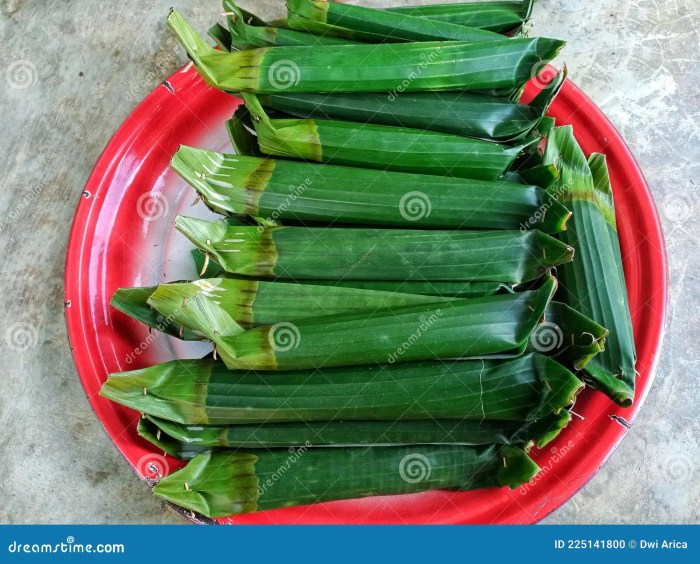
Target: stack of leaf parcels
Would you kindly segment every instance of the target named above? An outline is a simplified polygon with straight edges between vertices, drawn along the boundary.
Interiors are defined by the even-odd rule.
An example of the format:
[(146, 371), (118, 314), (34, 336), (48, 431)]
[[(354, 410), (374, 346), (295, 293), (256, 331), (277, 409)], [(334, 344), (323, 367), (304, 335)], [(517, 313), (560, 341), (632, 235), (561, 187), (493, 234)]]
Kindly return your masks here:
[(268, 23), (225, 0), (226, 23), (210, 30), (220, 49), (214, 50), (173, 10), (167, 20), (206, 83), (244, 99), (227, 125), (233, 149), (226, 154), (182, 146), (172, 158), (172, 168), (192, 186), (206, 206), (223, 217), (215, 222), (180, 216), (174, 226), (192, 242), (199, 280), (117, 290), (113, 307), (177, 339), (211, 341), (214, 354), (110, 375), (101, 395), (143, 413), (138, 433), (168, 454), (189, 461), (185, 467), (160, 480), (155, 495), (210, 517), (365, 496), (413, 493), (439, 488), (460, 490), (523, 485), (540, 471), (527, 452), (554, 440), (571, 420), (571, 407), (586, 382), (624, 406), (634, 400), (635, 353), (612, 196), (604, 155), (585, 157), (568, 127), (557, 127), (545, 114), (566, 78), (563, 70), (528, 105), (518, 101), (525, 85), (562, 48), (562, 40), (523, 36), (533, 1), (431, 5), (380, 10), (327, 1), (289, 0), (287, 20)]

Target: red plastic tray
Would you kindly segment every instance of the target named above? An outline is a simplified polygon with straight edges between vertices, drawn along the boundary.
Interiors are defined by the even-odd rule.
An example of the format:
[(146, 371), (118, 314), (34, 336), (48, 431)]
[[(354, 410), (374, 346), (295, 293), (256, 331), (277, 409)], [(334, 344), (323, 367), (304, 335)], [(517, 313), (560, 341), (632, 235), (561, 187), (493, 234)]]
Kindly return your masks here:
[[(153, 477), (153, 464), (167, 474), (183, 464), (154, 452), (153, 447), (135, 435), (137, 413), (97, 396), (109, 372), (133, 369), (178, 357), (203, 354), (202, 345), (185, 344), (153, 332), (109, 307), (109, 300), (116, 288), (156, 284), (163, 281), (195, 277), (187, 242), (173, 230), (172, 222), (177, 213), (207, 217), (203, 205), (191, 206), (196, 193), (169, 170), (169, 159), (180, 143), (230, 152), (224, 124), (240, 101), (206, 86), (190, 65), (172, 76), (137, 107), (112, 138), (96, 165), (78, 206), (68, 247), (65, 282), (66, 319), (77, 370), (93, 408), (114, 443), (141, 477)], [(250, 514), (220, 521), (240, 523), (352, 523), (356, 524), (423, 523), (536, 523), (572, 497), (594, 475), (618, 445), (641, 408), (652, 381), (661, 345), (667, 301), (667, 264), (663, 237), (656, 209), (644, 177), (627, 146), (601, 111), (569, 80), (549, 111), (559, 124), (573, 124), (576, 137), (586, 153), (604, 152), (608, 157), (637, 346), (639, 379), (634, 408), (619, 409), (602, 395), (585, 391), (574, 408), (584, 419), (576, 419), (555, 442), (533, 456), (544, 470), (534, 482), (514, 491), (495, 489), (472, 492), (435, 491), (422, 494), (335, 502)], [(529, 85), (525, 100), (531, 98), (538, 88), (537, 79)]]

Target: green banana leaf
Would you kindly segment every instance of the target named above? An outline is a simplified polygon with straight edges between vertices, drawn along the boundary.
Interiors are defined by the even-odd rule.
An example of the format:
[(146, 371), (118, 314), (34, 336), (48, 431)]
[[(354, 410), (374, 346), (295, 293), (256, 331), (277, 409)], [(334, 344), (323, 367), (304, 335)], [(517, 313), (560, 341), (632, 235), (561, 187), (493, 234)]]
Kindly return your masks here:
[(561, 363), (566, 364), (572, 364), (576, 370), (582, 369), (598, 354), (605, 350), (605, 343), (609, 334), (608, 330), (576, 310), (561, 302), (552, 301), (547, 308), (544, 318), (544, 322), (535, 329), (530, 339), (528, 350), (551, 356)]
[(198, 247), (212, 256), (229, 272), (245, 276), (278, 277), (282, 279), (376, 280), (455, 281), (497, 281), (507, 284), (516, 284), (537, 279), (553, 267), (572, 260), (572, 248), (536, 230), (510, 231), (435, 231), (384, 229), (276, 227), (232, 227), (191, 218), (177, 217), (176, 227)]
[(570, 126), (553, 129), (547, 142), (545, 161), (556, 165), (562, 176), (551, 192), (574, 212), (571, 227), (561, 235), (562, 240), (577, 250), (577, 256), (573, 262), (557, 269), (562, 281), (562, 300), (609, 329), (605, 349), (586, 365), (587, 381), (622, 406), (629, 407), (634, 402), (636, 354), (630, 313), (621, 261), (611, 189), (603, 157), (593, 156), (593, 170), (577, 142)]
[(562, 70), (551, 82), (530, 104), (523, 104), (506, 98), (461, 91), (449, 92), (418, 92), (406, 93), (399, 96), (386, 93), (339, 93), (323, 94), (279, 92), (258, 97), (264, 106), (304, 119), (327, 119), (420, 129), (503, 142), (512, 142), (522, 139), (536, 127), (559, 92), (567, 74)]
[(381, 362), (403, 362), (430, 359), (480, 357), (492, 355), (512, 356), (522, 353), (527, 347), (531, 334), (539, 323), (556, 288), (556, 281), (550, 278), (536, 291), (389, 309), (381, 309), (370, 313), (366, 311), (333, 316), (303, 319), (293, 323), (287, 321), (258, 327), (232, 336), (209, 335), (224, 363), (231, 369), (275, 370), (311, 368)]
[(177, 360), (138, 370), (110, 375), (100, 391), (101, 396), (151, 416), (187, 425), (212, 425), (216, 426), (341, 421), (395, 421), (448, 419), (461, 420), (537, 421), (559, 413), (572, 404), (584, 385), (575, 375), (552, 359), (538, 354), (527, 354), (511, 360), (478, 360), (383, 364), (268, 373), (230, 371), (220, 362), (212, 360)]
[[(345, 287), (390, 292), (398, 292), (433, 296), (459, 298), (472, 298), (492, 295), (513, 291), (509, 285), (497, 282), (468, 282), (434, 281), (338, 280), (318, 280), (311, 279), (302, 281), (306, 284)], [(192, 253), (196, 268), (202, 278), (220, 278), (225, 277), (242, 278), (226, 272), (214, 257), (208, 256), (199, 249), (193, 249)]]
[(310, 446), (388, 446), (402, 444), (454, 444), (471, 445), (496, 444), (529, 445), (536, 440), (540, 447), (544, 446), (560, 433), (571, 421), (570, 411), (564, 410), (536, 421), (458, 420), (348, 421), (303, 422), (217, 426), (186, 425), (147, 415), (139, 419), (138, 434), (170, 455), (187, 461), (200, 453), (216, 449), (279, 448)]
[(446, 4), (433, 4), (395, 7), (386, 9), (388, 11), (434, 20), (478, 28), (500, 33), (515, 33), (529, 20), (535, 0), (513, 1), (461, 2)]
[(217, 213), (238, 215), (243, 214), (265, 217), (273, 220), (288, 219), (329, 223), (366, 224), (379, 227), (485, 229), (539, 229), (547, 233), (555, 233), (564, 229), (571, 213), (546, 191), (538, 187), (500, 181), (466, 180), (433, 176), (379, 171), (247, 157), (247, 144), (239, 139), (236, 148), (239, 155), (229, 155), (181, 146), (172, 159), (172, 168), (196, 189), (206, 204)]
[(287, 23), (294, 29), (325, 36), (335, 36), (370, 43), (388, 43), (422, 41), (472, 41), (470, 42), (501, 40), (502, 36), (494, 32), (432, 19), (429, 20), (399, 12), (374, 9), (366, 7), (323, 0), (287, 0)]
[(226, 51), (231, 51), (231, 46), (232, 38), (230, 33), (227, 28), (220, 24), (216, 24), (208, 30), (208, 34), (215, 42), (220, 49)]
[[(193, 330), (193, 334), (198, 334), (215, 341), (220, 337), (235, 335), (247, 328), (312, 318), (364, 311), (370, 313), (382, 309), (424, 304), (451, 303), (455, 298), (377, 291), (334, 286), (214, 278), (186, 283), (163, 284), (150, 294), (147, 303), (164, 317)], [(603, 349), (608, 330), (561, 302), (550, 302), (545, 310), (544, 323), (536, 328), (530, 338), (529, 350), (553, 356), (560, 362), (573, 364), (576, 369), (581, 369)]]
[(250, 114), (245, 105), (241, 104), (234, 113), (231, 119), (226, 122), (227, 133), (234, 149), (239, 156), (258, 157), (264, 156), (259, 149), (255, 135), (251, 132), (252, 123)]
[[(228, 53), (211, 48), (174, 9), (168, 17), (168, 24), (190, 56), (199, 72), (210, 86), (232, 92), (276, 93), (280, 91), (295, 92), (402, 92), (432, 90), (516, 90), (521, 88), (541, 65), (554, 58), (565, 43), (559, 40), (544, 38), (523, 38), (478, 42), (436, 42), (370, 45), (343, 45), (321, 50), (315, 47), (275, 47)], [(497, 67), (492, 64), (495, 58), (500, 62)]]
[(338, 38), (331, 35), (317, 35), (291, 29), (281, 28), (258, 22), (249, 23), (245, 12), (230, 0), (224, 0), (223, 5), (228, 17), (230, 40), (230, 46), (239, 50), (277, 46), (312, 46), (341, 45), (355, 43), (351, 40)]
[[(531, 480), (540, 470), (522, 449), (510, 446), (492, 445), (475, 447), (446, 445), (421, 447), (412, 446), (312, 449), (294, 451), (262, 451), (254, 453), (223, 452), (199, 454), (184, 468), (162, 479), (153, 491), (155, 495), (210, 518), (333, 500), (372, 496), (414, 493), (435, 489), (454, 489), (467, 490), (490, 487), (517, 487)], [(290, 469), (281, 473), (280, 468)]]
[(200, 333), (187, 329), (170, 317), (161, 314), (152, 308), (147, 301), (151, 294), (158, 287), (145, 287), (143, 288), (123, 288), (117, 290), (110, 301), (110, 305), (129, 316), (143, 323), (168, 335), (187, 340), (200, 340), (204, 337)]
[(372, 169), (495, 181), (500, 178), (522, 152), (539, 140), (529, 140), (519, 145), (509, 146), (488, 141), (431, 131), (345, 121), (297, 119), (269, 119), (255, 95), (248, 93), (242, 93), (246, 106), (252, 115), (260, 150), (267, 155), (300, 159), (307, 161)]

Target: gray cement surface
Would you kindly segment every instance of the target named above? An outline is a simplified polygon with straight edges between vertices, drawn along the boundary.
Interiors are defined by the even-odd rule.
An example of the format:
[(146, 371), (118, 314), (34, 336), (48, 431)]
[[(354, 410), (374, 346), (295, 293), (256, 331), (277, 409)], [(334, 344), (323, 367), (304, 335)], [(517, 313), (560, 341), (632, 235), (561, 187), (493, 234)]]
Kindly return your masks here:
[[(110, 137), (142, 97), (186, 61), (183, 53), (172, 54), (163, 18), (173, 3), (203, 32), (220, 11), (218, 2), (174, 0), (103, 2), (95, 0), (0, 0), (0, 183), (0, 248), (2, 252), (0, 312), (0, 523), (184, 523), (182, 519), (150, 495), (112, 445), (89, 406), (75, 371), (67, 341), (62, 302), (64, 257), (72, 216), (89, 172)], [(571, 78), (594, 99), (623, 134), (645, 172), (660, 211), (666, 233), (670, 267), (671, 299), (665, 344), (655, 384), (633, 429), (599, 474), (546, 523), (700, 523), (700, 337), (700, 277), (700, 237), (696, 228), (700, 213), (699, 71), (700, 3), (696, 0), (540, 0), (535, 11), (535, 34), (560, 37), (570, 41), (559, 61), (568, 65)], [(264, 16), (280, 14), (283, 0), (240, 1)], [(378, 7), (389, 2), (365, 2)]]

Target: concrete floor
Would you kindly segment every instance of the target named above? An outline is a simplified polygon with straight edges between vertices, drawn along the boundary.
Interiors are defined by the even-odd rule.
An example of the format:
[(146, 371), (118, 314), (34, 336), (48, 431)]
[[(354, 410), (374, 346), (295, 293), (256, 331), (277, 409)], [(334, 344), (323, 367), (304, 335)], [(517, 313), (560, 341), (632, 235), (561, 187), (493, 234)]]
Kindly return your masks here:
[[(182, 51), (173, 56), (163, 18), (173, 3), (202, 31), (219, 13), (218, 2), (172, 0), (147, 3), (131, 0), (110, 4), (89, 0), (58, 1), (0, 0), (0, 154), (6, 155), (0, 164), (0, 248), (3, 257), (0, 302), (0, 348), (0, 523), (183, 523), (182, 519), (153, 498), (116, 451), (88, 405), (73, 366), (64, 327), (62, 291), (64, 257), (71, 221), (86, 178), (107, 141), (140, 99), (186, 60)], [(693, 227), (700, 218), (700, 197), (697, 191), (700, 157), (699, 69), (700, 3), (696, 0), (540, 0), (535, 11), (535, 34), (557, 36), (570, 41), (560, 61), (567, 63), (572, 79), (597, 102), (623, 134), (644, 169), (661, 212), (667, 236), (671, 276), (671, 301), (665, 348), (654, 387), (633, 430), (597, 477), (563, 508), (547, 519), (547, 523), (700, 523), (700, 399), (700, 301), (700, 237)], [(280, 12), (282, 0), (240, 1), (265, 16)]]

